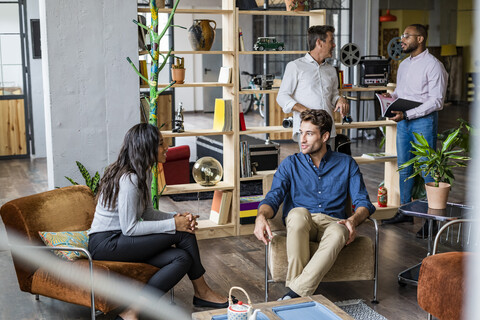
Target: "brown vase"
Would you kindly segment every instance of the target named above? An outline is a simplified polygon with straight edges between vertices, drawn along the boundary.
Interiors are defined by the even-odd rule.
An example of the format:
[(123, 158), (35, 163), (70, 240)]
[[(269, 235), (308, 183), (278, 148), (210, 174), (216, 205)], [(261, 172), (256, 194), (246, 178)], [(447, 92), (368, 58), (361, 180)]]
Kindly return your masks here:
[(439, 187), (435, 187), (435, 182), (430, 182), (425, 184), (426, 191), (427, 195), (428, 207), (434, 209), (445, 209), (447, 205), (448, 196), (450, 189), (450, 184), (442, 182), (439, 183)]
[(191, 44), (193, 50), (198, 51), (209, 51), (213, 44), (215, 36), (216, 23), (214, 20), (202, 19), (195, 19), (194, 22), (188, 31), (188, 37)]
[(299, 0), (285, 0), (286, 10), (287, 11), (305, 11), (305, 5), (304, 3), (298, 4), (296, 8), (293, 7), (295, 7), (295, 3)]
[(183, 84), (185, 79), (185, 69), (172, 68), (171, 70), (172, 72), (172, 80), (177, 82), (175, 83), (177, 84)]

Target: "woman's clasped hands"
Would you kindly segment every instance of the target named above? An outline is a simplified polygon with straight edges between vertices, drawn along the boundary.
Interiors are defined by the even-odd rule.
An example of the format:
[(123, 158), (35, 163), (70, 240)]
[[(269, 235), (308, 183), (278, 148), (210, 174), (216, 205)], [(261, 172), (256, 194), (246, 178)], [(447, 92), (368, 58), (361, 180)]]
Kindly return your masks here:
[(199, 215), (194, 215), (188, 212), (183, 212), (185, 213), (178, 213), (174, 215), (176, 230), (185, 232), (194, 233), (197, 228), (198, 222), (196, 221), (199, 217)]

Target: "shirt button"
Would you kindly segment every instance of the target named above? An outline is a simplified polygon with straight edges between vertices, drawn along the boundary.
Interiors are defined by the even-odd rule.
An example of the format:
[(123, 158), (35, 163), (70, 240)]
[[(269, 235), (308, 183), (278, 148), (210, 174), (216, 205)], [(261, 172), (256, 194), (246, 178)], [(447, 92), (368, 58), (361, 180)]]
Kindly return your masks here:
[(320, 204), (319, 207), (322, 207)]
[(321, 177), (318, 178), (321, 179)]
[(321, 191), (317, 192), (320, 194), (321, 194)]

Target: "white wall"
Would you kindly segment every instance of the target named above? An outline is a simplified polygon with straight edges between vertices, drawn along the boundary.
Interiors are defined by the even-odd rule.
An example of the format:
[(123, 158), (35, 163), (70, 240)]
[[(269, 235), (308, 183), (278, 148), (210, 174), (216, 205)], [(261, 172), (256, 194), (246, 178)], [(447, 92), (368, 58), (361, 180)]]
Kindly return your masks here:
[(35, 154), (30, 157), (35, 158), (42, 158), (46, 157), (46, 148), (45, 125), (43, 88), (42, 79), (42, 59), (33, 59), (32, 33), (30, 27), (30, 19), (39, 19), (39, 0), (35, 0), (33, 1), (28, 1), (27, 6), (27, 24), (29, 39), (28, 45), (30, 50), (29, 57), (31, 84), (32, 106), (32, 112), (34, 135)]
[(136, 1), (124, 1), (121, 6), (115, 0), (91, 0), (75, 1), (53, 0), (40, 0), (39, 6), (41, 27), (43, 80), (44, 92), (47, 162), (49, 188), (70, 185), (64, 176), (69, 176), (83, 183), (75, 164), (76, 160), (82, 162), (90, 172), (98, 171), (102, 172), (107, 165), (115, 160), (125, 133), (131, 126), (139, 121), (138, 105), (139, 101), (138, 77), (124, 58), (128, 56), (138, 65), (137, 40), (137, 28), (131, 21), (136, 18)]

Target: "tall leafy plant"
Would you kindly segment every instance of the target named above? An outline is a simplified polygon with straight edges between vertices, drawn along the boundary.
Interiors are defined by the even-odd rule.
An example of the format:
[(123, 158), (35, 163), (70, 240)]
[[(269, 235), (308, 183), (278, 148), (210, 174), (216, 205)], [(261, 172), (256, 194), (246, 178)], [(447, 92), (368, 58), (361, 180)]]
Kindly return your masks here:
[[(159, 73), (165, 66), (171, 54), (172, 49), (165, 55), (160, 53), (160, 42), (169, 27), (181, 27), (172, 24), (172, 20), (180, 0), (176, 0), (170, 13), (168, 20), (160, 33), (159, 34), (158, 15), (158, 8), (156, 4), (156, 0), (150, 0), (151, 26), (148, 27), (133, 19), (134, 23), (148, 32), (150, 40), (151, 48), (149, 53), (152, 60), (150, 74), (150, 79), (148, 79), (140, 73), (136, 66), (132, 62), (128, 56), (127, 60), (133, 68), (139, 77), (140, 77), (148, 83), (150, 91), (148, 102), (150, 107), (149, 114), (149, 123), (153, 125), (157, 126), (157, 106), (158, 96), (173, 85), (176, 81), (173, 81), (164, 87), (160, 88), (158, 86), (158, 77)], [(152, 201), (154, 208), (158, 208), (158, 199), (159, 195), (158, 190), (158, 173), (157, 166), (153, 166), (152, 169), (153, 178), (151, 187)]]
[(465, 161), (470, 160), (470, 157), (462, 155), (466, 150), (463, 148), (457, 148), (462, 140), (460, 134), (464, 123), (461, 123), (460, 126), (449, 134), (442, 143), (440, 149), (434, 149), (430, 147), (426, 139), (421, 135), (414, 132), (417, 142), (411, 142), (411, 144), (414, 149), (413, 153), (415, 157), (401, 165), (398, 170), (402, 170), (410, 166), (413, 166), (413, 173), (406, 180), (410, 179), (422, 174), (429, 175), (434, 179), (435, 187), (439, 187), (439, 182), (447, 182), (452, 184), (454, 177), (452, 169), (456, 167), (466, 167)]

